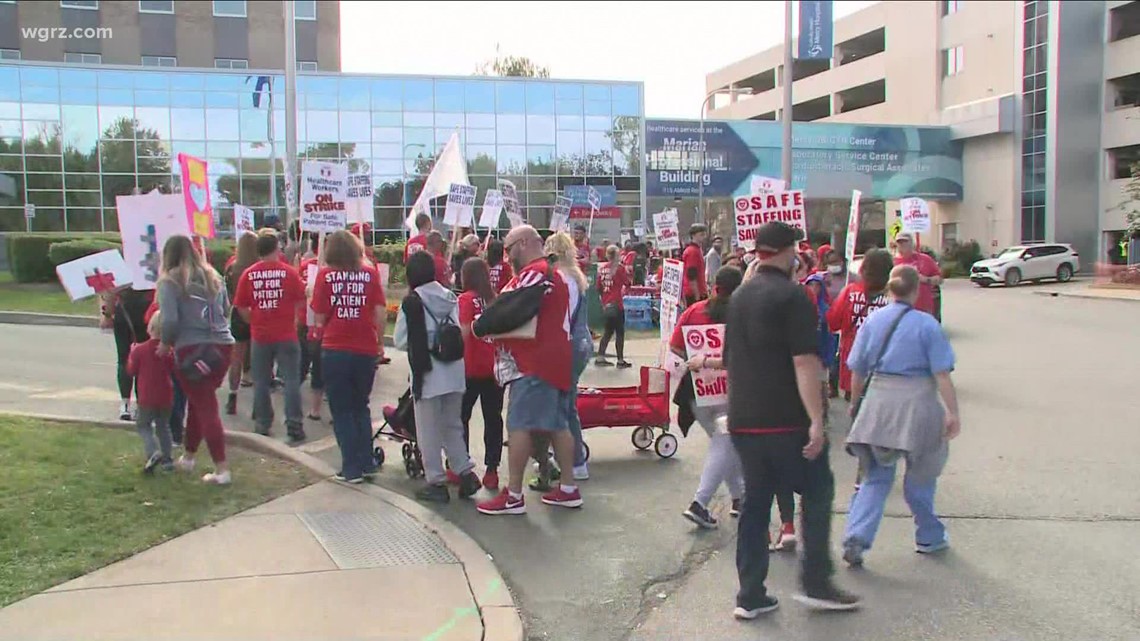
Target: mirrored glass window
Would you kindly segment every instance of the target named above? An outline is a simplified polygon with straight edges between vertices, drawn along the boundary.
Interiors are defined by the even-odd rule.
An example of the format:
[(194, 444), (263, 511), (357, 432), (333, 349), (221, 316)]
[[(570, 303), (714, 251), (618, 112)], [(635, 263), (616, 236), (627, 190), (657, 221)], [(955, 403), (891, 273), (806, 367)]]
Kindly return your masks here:
[(529, 144), (543, 144), (547, 145), (555, 143), (555, 117), (551, 115), (530, 115), (528, 114), (526, 118), (527, 128), (527, 135), (526, 142)]
[(433, 111), (434, 106), (433, 91), (433, 84), (431, 80), (413, 80), (409, 79), (404, 81), (404, 109), (408, 111), (418, 111), (429, 112)]
[(495, 82), (490, 80), (468, 80), (464, 82), (465, 92), (465, 110), (469, 113), (479, 113), (492, 114), (496, 111)]
[(520, 115), (499, 115), (497, 118), (497, 125), (496, 130), (498, 143), (518, 144), (526, 142), (526, 124), (525, 117)]
[(394, 79), (372, 79), (371, 85), (372, 108), (375, 110), (398, 111), (402, 110), (402, 81)]
[(525, 113), (525, 94), (524, 83), (513, 81), (496, 81), (496, 109), (498, 114), (520, 114)]

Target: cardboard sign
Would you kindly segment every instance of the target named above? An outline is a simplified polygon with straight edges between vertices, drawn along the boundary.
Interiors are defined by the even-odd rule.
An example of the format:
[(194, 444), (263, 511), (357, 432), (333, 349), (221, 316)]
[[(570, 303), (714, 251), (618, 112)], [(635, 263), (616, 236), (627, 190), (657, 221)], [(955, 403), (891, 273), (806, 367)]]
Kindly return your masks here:
[[(316, 263), (312, 263), (306, 266), (305, 280), (307, 293), (307, 301), (311, 303), (314, 289), (320, 266)], [(308, 327), (314, 327), (316, 324), (316, 314), (310, 303), (305, 305), (306, 317), (306, 322)]]
[(777, 192), (782, 192), (786, 190), (786, 185), (784, 181), (780, 179), (757, 175), (752, 175), (750, 183), (750, 194), (755, 195)]
[(305, 161), (302, 166), (301, 205), (300, 226), (303, 231), (332, 232), (345, 228), (347, 221), (347, 209), (346, 200), (348, 173), (347, 164), (318, 161)]
[[(721, 358), (724, 342), (725, 324), (689, 325), (681, 330), (688, 358), (700, 357)], [(727, 370), (706, 368), (692, 373), (696, 405), (702, 407), (714, 406), (727, 404)]]
[(181, 185), (185, 208), (185, 213), (190, 228), (193, 233), (204, 238), (213, 238), (216, 232), (207, 176), (207, 162), (184, 153), (179, 153), (178, 160), (181, 171)]
[(58, 278), (72, 301), (80, 300), (98, 294), (126, 288), (132, 284), (133, 278), (131, 271), (118, 250), (112, 249), (80, 258), (57, 266), (56, 271)]
[(555, 232), (564, 231), (569, 231), (569, 219), (572, 203), (572, 199), (558, 195), (551, 218), (550, 229)]
[(918, 198), (904, 198), (900, 200), (900, 205), (902, 220), (902, 231), (910, 233), (925, 233), (930, 231), (931, 227), (931, 217), (928, 203), (924, 199)]
[(657, 244), (658, 249), (665, 251), (678, 249), (681, 247), (678, 222), (678, 215), (676, 209), (669, 209), (653, 215)]
[(634, 222), (633, 235), (637, 238), (644, 238), (646, 235), (646, 229), (645, 222), (639, 219)]
[(779, 221), (802, 230), (806, 238), (807, 231), (806, 208), (802, 189), (737, 198), (735, 202), (737, 239), (739, 245), (750, 251), (755, 248), (755, 231), (766, 222)]
[(475, 201), (477, 189), (473, 186), (453, 182), (450, 186), (447, 198), (443, 222), (450, 226), (473, 227)]
[(601, 198), (599, 192), (592, 186), (588, 187), (587, 201), (591, 209), (598, 210), (601, 205)]
[(190, 236), (191, 232), (182, 195), (152, 192), (148, 194), (117, 196), (116, 201), (118, 221), (122, 242), (124, 258), (132, 273), (133, 289), (140, 290), (155, 289), (161, 266), (161, 253), (167, 240), (175, 235)]
[(373, 223), (373, 196), (372, 175), (366, 174), (355, 174), (348, 176), (346, 192), (346, 223)]
[(853, 261), (855, 256), (857, 239), (859, 227), (859, 204), (861, 196), (861, 191), (853, 189), (850, 209), (845, 248), (845, 257), (849, 266)]
[(486, 191), (478, 224), (480, 227), (487, 228), (498, 227), (504, 205), (503, 193), (496, 189)]
[(233, 210), (234, 214), (235, 239), (239, 239), (245, 232), (256, 232), (254, 216), (254, 212), (252, 209), (240, 204), (234, 204)]
[(663, 263), (662, 270), (661, 295), (662, 305), (663, 309), (666, 301), (670, 301), (675, 305), (680, 303), (681, 295), (683, 275), (683, 264), (680, 260), (666, 259)]
[(522, 217), (518, 199), (517, 190), (513, 182), (503, 179), (497, 179), (497, 186), (502, 195), (504, 208), (508, 216), (512, 222), (512, 228), (517, 226), (514, 222), (516, 219), (521, 221)]

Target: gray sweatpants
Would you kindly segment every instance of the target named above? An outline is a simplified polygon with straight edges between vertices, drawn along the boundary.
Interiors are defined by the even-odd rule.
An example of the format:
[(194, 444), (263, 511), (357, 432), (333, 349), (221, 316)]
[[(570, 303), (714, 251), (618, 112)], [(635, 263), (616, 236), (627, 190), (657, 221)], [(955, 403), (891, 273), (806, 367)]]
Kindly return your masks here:
[(441, 453), (445, 453), (452, 472), (462, 475), (473, 469), (475, 465), (469, 454), (463, 436), (463, 427), (461, 415), (463, 392), (455, 392), (427, 399), (414, 400), (414, 405), (417, 433), (417, 442), (424, 462), (425, 480), (430, 484), (441, 484), (446, 482), (446, 474)]
[(722, 482), (727, 486), (732, 499), (742, 499), (744, 494), (744, 480), (741, 462), (729, 434), (720, 432), (716, 424), (718, 416), (725, 413), (726, 407), (697, 407), (694, 401), (691, 407), (698, 422), (709, 436), (710, 442), (698, 489), (693, 499), (707, 508)]
[(258, 431), (267, 432), (273, 424), (274, 413), (270, 394), (275, 362), (284, 384), (285, 416), (285, 425), (290, 434), (303, 430), (303, 422), (300, 383), (301, 349), (297, 340), (290, 340), (281, 342), (265, 343), (251, 340), (251, 370), (254, 382), (254, 397), (253, 410)]
[(170, 427), (171, 408), (152, 408), (139, 406), (137, 409), (136, 426), (137, 431), (144, 443), (145, 455), (148, 460), (157, 452), (161, 452), (162, 456), (169, 460), (172, 456), (172, 437)]

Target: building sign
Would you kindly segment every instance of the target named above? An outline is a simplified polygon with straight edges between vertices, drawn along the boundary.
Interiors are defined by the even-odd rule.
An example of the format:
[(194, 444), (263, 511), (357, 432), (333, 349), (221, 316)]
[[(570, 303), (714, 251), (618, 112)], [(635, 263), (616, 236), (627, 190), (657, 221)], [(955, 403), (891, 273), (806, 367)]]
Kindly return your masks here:
[(804, 60), (828, 60), (832, 58), (833, 46), (833, 8), (831, 0), (799, 0), (799, 34), (797, 59)]

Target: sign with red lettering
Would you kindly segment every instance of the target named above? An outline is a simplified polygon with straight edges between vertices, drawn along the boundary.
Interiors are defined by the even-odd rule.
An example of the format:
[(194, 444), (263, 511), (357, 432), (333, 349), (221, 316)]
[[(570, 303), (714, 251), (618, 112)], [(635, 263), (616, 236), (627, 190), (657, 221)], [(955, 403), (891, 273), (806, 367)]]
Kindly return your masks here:
[(132, 273), (118, 250), (111, 249), (61, 264), (56, 267), (57, 276), (73, 302), (93, 295), (125, 288), (132, 284)]
[(300, 223), (302, 231), (333, 232), (345, 228), (347, 216), (347, 192), (348, 164), (317, 161), (305, 161), (302, 168), (301, 209)]
[[(721, 358), (724, 342), (725, 324), (687, 325), (681, 331), (689, 359), (696, 357)], [(716, 406), (727, 404), (727, 370), (721, 369), (704, 368), (693, 373), (692, 377), (695, 393), (696, 405), (702, 407)]]
[(931, 230), (931, 216), (928, 203), (922, 198), (902, 198), (900, 204), (902, 223), (902, 231), (908, 233), (925, 233)]
[(656, 214), (653, 214), (653, 218), (657, 240), (658, 249), (665, 251), (680, 249), (681, 245), (680, 241), (678, 213), (676, 209), (668, 209)]
[(738, 244), (751, 252), (755, 247), (755, 235), (758, 228), (765, 223), (775, 221), (782, 222), (802, 230), (806, 238), (807, 230), (806, 210), (803, 190), (786, 191), (748, 196), (735, 199), (735, 215)]

